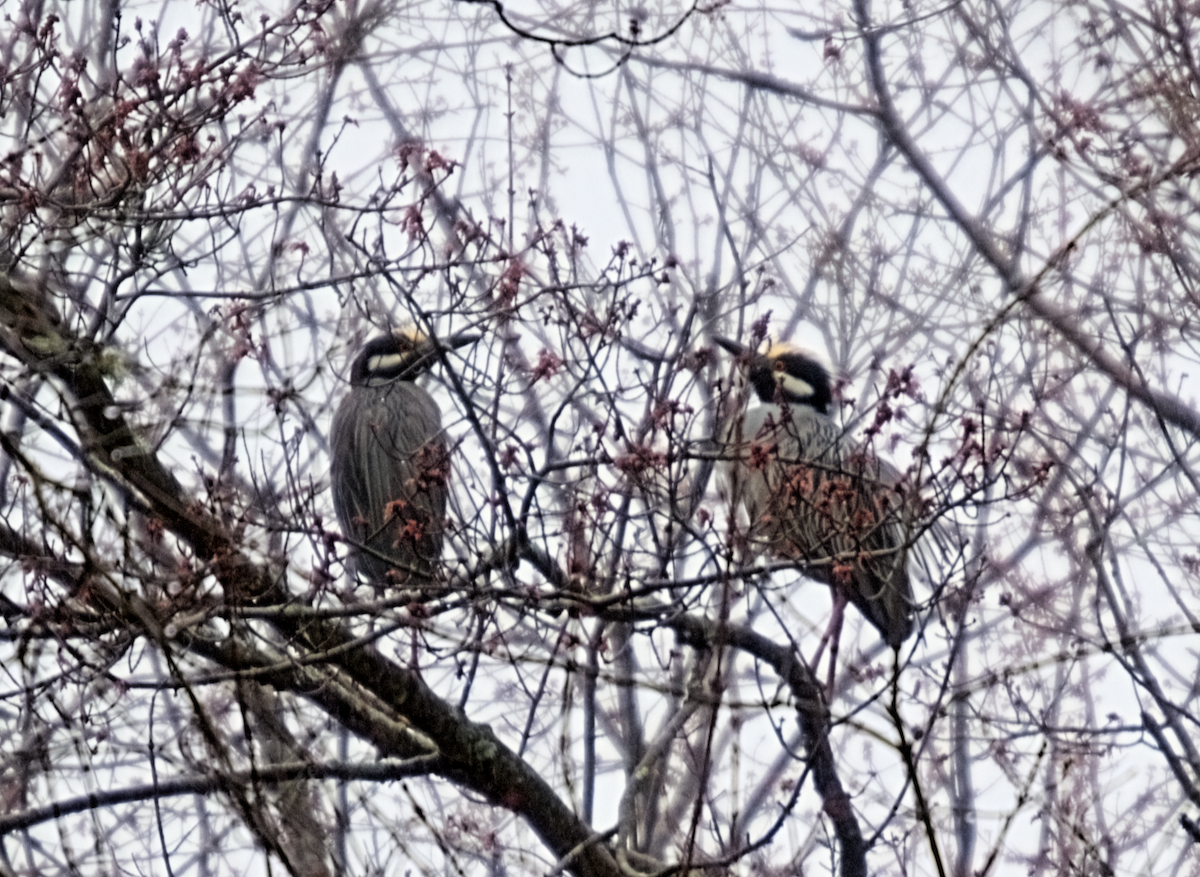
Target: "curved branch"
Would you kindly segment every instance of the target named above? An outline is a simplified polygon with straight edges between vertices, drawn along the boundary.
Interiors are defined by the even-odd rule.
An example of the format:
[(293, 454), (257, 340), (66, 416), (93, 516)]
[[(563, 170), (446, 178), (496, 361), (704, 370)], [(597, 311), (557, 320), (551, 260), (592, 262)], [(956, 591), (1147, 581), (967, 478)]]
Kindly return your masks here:
[(770, 665), (792, 690), (803, 731), (815, 788), (822, 798), (824, 811), (829, 816), (841, 847), (841, 877), (867, 877), (866, 845), (849, 797), (841, 784), (828, 734), (830, 719), (820, 685), (789, 645), (778, 644), (748, 628), (728, 624), (718, 625), (695, 617), (682, 615), (666, 620), (665, 625), (674, 629), (693, 646), (710, 648), (715, 645), (728, 645), (743, 651)]

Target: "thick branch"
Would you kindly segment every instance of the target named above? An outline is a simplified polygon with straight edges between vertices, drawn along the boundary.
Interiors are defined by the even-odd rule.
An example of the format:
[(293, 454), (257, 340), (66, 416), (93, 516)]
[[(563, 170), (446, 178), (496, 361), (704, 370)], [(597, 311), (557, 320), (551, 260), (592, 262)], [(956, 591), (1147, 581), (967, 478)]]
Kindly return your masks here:
[[(141, 493), (152, 512), (210, 564), (230, 603), (288, 602), (285, 572), (252, 563), (218, 519), (185, 498), (180, 484), (151, 451), (140, 445), (94, 361), (90, 344), (74, 336), (59, 320), (39, 289), (0, 276), (0, 346), (31, 367), (51, 374), (65, 386), (76, 404), (83, 451)], [(415, 673), (393, 664), (372, 648), (359, 645), (348, 631), (330, 622), (302, 619), (283, 611), (270, 620), (293, 644), (319, 653), (436, 742), (443, 757), (439, 774), (523, 816), (557, 857), (563, 859), (592, 836), (592, 831), (565, 805), (540, 774), (499, 741), (488, 726), (469, 721), (463, 713), (436, 696)], [(604, 847), (590, 845), (574, 859), (571, 870), (581, 875), (619, 876), (618, 866)], [(163, 623), (138, 600), (135, 624), (149, 626), (155, 639), (162, 638)], [(335, 698), (322, 705), (339, 720), (353, 713)]]
[[(569, 810), (541, 775), (500, 741), (489, 726), (471, 721), (457, 708), (438, 697), (415, 672), (397, 666), (372, 648), (338, 649), (351, 639), (350, 634), (334, 624), (299, 620), (285, 614), (275, 621), (277, 629), (308, 648), (329, 654), (329, 661), (412, 723), (415, 728), (435, 742), (443, 758), (436, 771), (453, 782), (485, 796), (492, 803), (506, 807), (522, 816), (558, 858), (565, 858), (592, 837), (592, 831)], [(580, 875), (619, 875), (619, 869), (606, 847), (591, 844), (578, 854), (569, 869)]]

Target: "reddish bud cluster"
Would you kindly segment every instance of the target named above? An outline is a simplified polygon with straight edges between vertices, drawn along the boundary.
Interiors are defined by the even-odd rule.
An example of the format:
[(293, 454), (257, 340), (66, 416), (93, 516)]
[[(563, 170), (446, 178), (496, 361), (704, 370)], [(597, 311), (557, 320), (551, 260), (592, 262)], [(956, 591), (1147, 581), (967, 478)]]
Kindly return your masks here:
[(485, 233), (478, 223), (473, 222), (465, 218), (460, 217), (455, 221), (454, 230), (462, 247), (481, 241), (485, 238)]
[(143, 56), (134, 61), (132, 75), (133, 84), (137, 87), (147, 88), (157, 85), (160, 75), (156, 65), (150, 58)]
[(763, 471), (771, 464), (777, 454), (777, 444), (752, 443), (749, 448), (749, 456), (747, 464), (751, 471)]
[(570, 247), (573, 252), (578, 252), (587, 246), (589, 241), (588, 237), (582, 234), (576, 226), (572, 223), (571, 230)]
[(425, 537), (427, 530), (424, 522), (414, 519), (408, 519), (399, 533), (398, 537), (393, 543), (393, 547), (397, 547), (404, 542), (419, 543)]
[(768, 328), (772, 313), (772, 311), (768, 311), (750, 325), (752, 345), (756, 346), (766, 338)]
[(427, 173), (431, 173), (436, 170), (444, 170), (448, 174), (452, 173), (457, 163), (452, 160), (446, 159), (439, 154), (436, 150), (431, 150), (424, 163), (424, 169)]
[(1189, 575), (1194, 576), (1200, 576), (1200, 557), (1190, 554), (1184, 554), (1181, 559)]
[(514, 444), (510, 443), (500, 450), (498, 457), (498, 463), (502, 469), (506, 471), (510, 470), (516, 463), (518, 458), (519, 448)]
[(444, 445), (435, 442), (424, 446), (418, 453), (416, 459), (416, 473), (415, 482), (417, 491), (421, 493), (427, 493), (431, 488), (445, 485), (450, 477), (451, 461), (450, 452)]
[(256, 65), (252, 63), (242, 69), (234, 78), (228, 89), (228, 96), (231, 103), (235, 104), (254, 96), (256, 87), (260, 79), (260, 75)]
[(706, 367), (716, 360), (715, 351), (709, 345), (684, 352), (679, 359), (679, 367), (685, 370), (695, 372)]
[(423, 238), (425, 233), (420, 207), (419, 205), (415, 204), (408, 207), (400, 224), (403, 231), (407, 234), (410, 239), (416, 239)]
[(1059, 113), (1059, 120), (1065, 133), (1073, 133), (1080, 130), (1098, 133), (1103, 132), (1107, 127), (1095, 106), (1086, 102), (1078, 101), (1066, 92), (1061, 92), (1055, 102)]
[(690, 415), (695, 411), (692, 407), (681, 403), (677, 400), (659, 400), (653, 409), (652, 416), (655, 427), (662, 429), (669, 429), (673, 424), (674, 418), (681, 415)]
[(180, 28), (175, 38), (169, 42), (167, 47), (169, 52), (177, 57), (182, 54), (182, 46), (190, 39), (186, 29)]
[(898, 410), (894, 410), (885, 398), (880, 400), (875, 410), (875, 417), (873, 423), (866, 428), (865, 433), (868, 437), (873, 437), (879, 434), (882, 430), (884, 426), (900, 413)]
[(531, 370), (531, 383), (536, 383), (545, 378), (551, 377), (559, 372), (563, 364), (562, 360), (551, 350), (544, 348), (539, 353), (538, 361)]
[(903, 395), (913, 399), (918, 399), (919, 388), (914, 377), (914, 370), (912, 365), (908, 365), (899, 371), (893, 369), (889, 370), (885, 392), (885, 396), (896, 398)]
[(636, 479), (648, 470), (657, 470), (667, 467), (667, 458), (665, 454), (656, 451), (646, 445), (634, 445), (630, 444), (627, 453), (619, 456), (614, 460), (614, 464), (618, 470), (627, 475)]
[(402, 171), (412, 168), (421, 166), (424, 149), (423, 145), (417, 141), (407, 141), (399, 145), (395, 151), (399, 165)]
[[(384, 508), (384, 519), (386, 523), (402, 516), (409, 504), (405, 499), (397, 499), (386, 504)], [(368, 523), (365, 519), (356, 519), (356, 521), (360, 520), (364, 526)]]
[(498, 302), (503, 306), (509, 305), (516, 299), (519, 289), (519, 284), (525, 273), (525, 266), (520, 258), (515, 256), (510, 258), (500, 279), (498, 290)]

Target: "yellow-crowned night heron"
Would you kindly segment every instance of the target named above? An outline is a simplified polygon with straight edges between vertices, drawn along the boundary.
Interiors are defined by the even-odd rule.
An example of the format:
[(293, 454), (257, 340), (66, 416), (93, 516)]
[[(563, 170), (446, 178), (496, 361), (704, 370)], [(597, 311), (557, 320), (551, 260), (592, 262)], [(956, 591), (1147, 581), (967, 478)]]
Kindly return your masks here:
[(912, 593), (907, 570), (903, 498), (895, 487), (900, 477), (893, 468), (850, 443), (828, 413), (832, 398), (830, 375), (822, 364), (799, 348), (777, 343), (761, 354), (727, 338), (715, 337), (715, 341), (736, 356), (761, 404), (749, 407), (743, 420), (736, 421), (728, 432), (736, 459), (730, 466), (730, 479), (749, 517), (752, 541), (779, 557), (797, 559), (808, 575), (831, 586), (840, 612), (839, 597), (856, 605), (891, 647), (898, 647), (912, 633)]
[(331, 476), (334, 505), (344, 537), (351, 542), (354, 570), (378, 587), (387, 584), (430, 580), (441, 554), (449, 464), (439, 409), (430, 395), (413, 382), (437, 360), (441, 350), (450, 350), (475, 341), (479, 335), (459, 334), (437, 343), (410, 326), (368, 341), (351, 365), (350, 388), (334, 415), (331, 433)]

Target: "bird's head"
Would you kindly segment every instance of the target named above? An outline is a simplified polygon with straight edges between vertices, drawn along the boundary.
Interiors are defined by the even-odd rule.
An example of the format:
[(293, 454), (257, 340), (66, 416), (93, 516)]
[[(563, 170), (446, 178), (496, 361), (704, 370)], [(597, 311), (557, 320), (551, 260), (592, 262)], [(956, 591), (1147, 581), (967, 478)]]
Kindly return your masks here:
[(389, 334), (370, 339), (362, 348), (352, 365), (350, 379), (353, 385), (376, 385), (398, 380), (413, 380), (430, 367), (437, 359), (440, 352), (452, 350), (474, 342), (482, 336), (472, 333), (461, 333), (441, 339), (434, 339), (425, 335), (414, 326), (409, 325), (396, 329)]
[(712, 336), (718, 344), (737, 357), (761, 401), (771, 403), (782, 400), (792, 404), (802, 404), (811, 407), (820, 413), (827, 414), (832, 401), (832, 384), (829, 370), (813, 353), (791, 344), (779, 343), (770, 345), (765, 352), (760, 352), (732, 340), (719, 336)]

